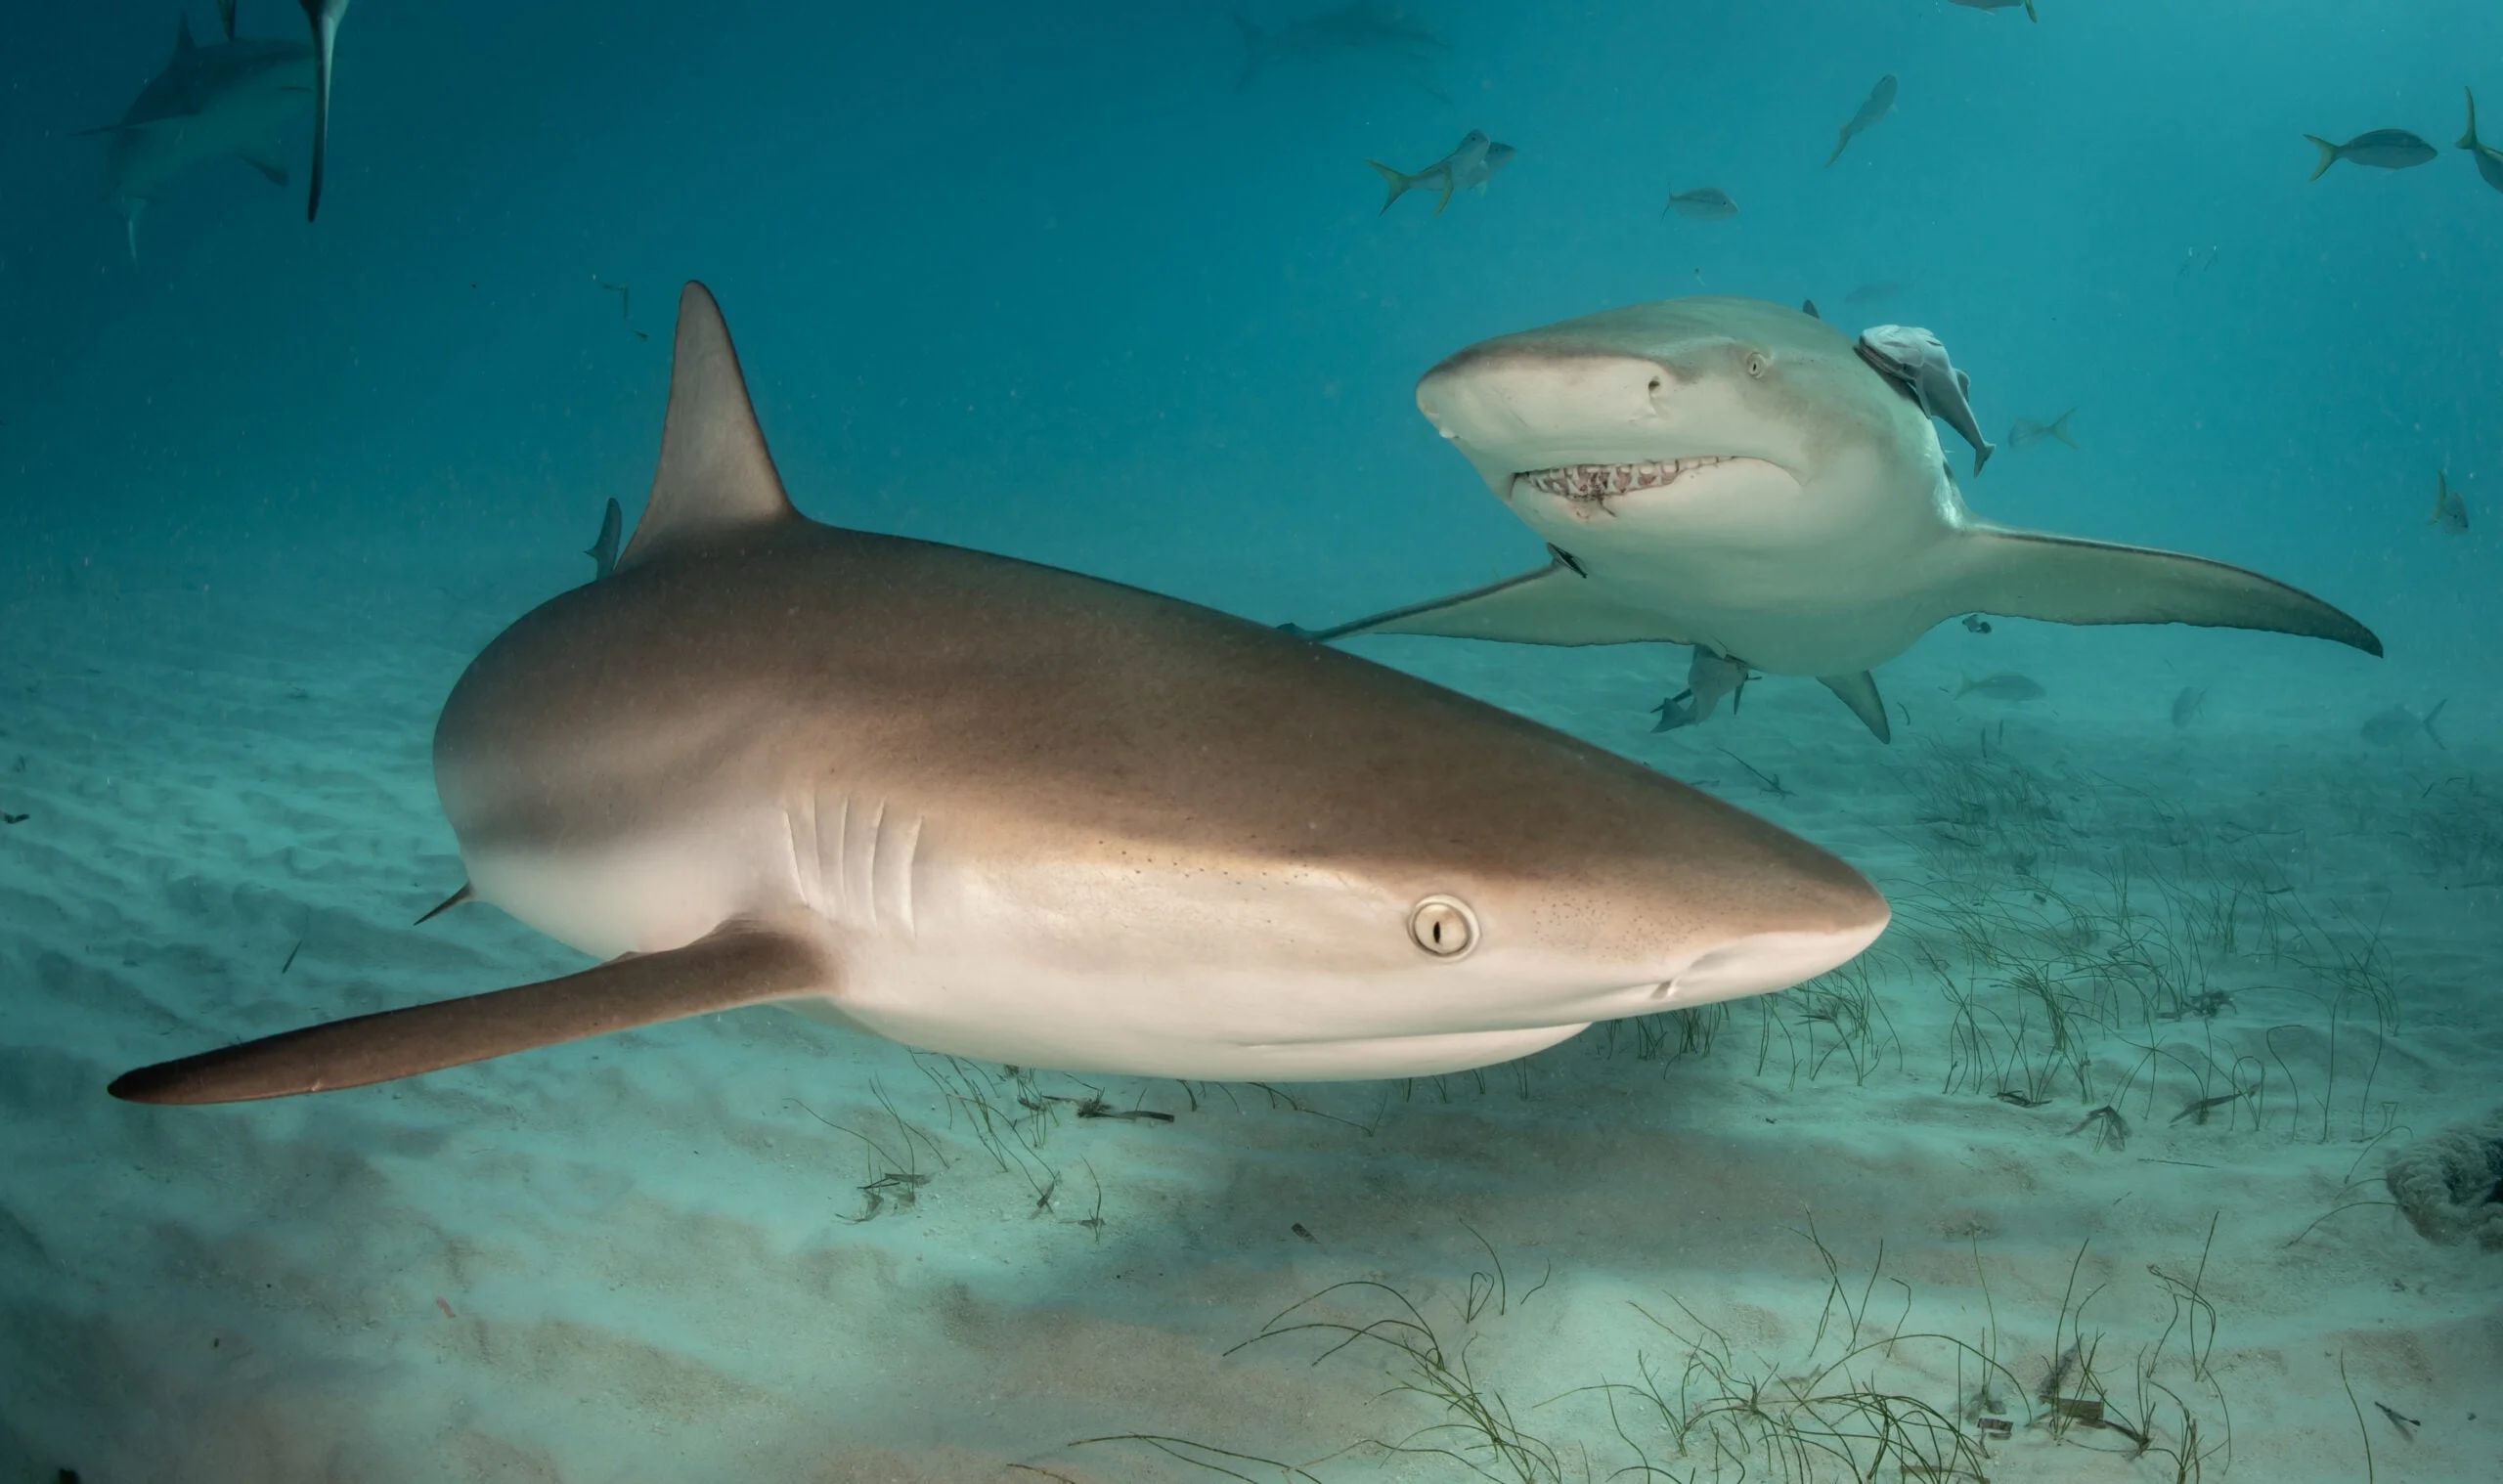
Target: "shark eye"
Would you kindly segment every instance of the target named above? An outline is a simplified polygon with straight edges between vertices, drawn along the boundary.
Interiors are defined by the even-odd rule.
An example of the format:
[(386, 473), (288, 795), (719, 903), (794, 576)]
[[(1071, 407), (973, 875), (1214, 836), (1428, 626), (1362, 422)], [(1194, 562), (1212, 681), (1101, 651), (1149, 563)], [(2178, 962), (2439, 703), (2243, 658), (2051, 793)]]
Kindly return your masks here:
[(1769, 359), (1764, 353), (1757, 351), (1750, 351), (1746, 357), (1745, 368), (1746, 374), (1751, 377), (1761, 377), (1769, 367)]
[(1452, 896), (1437, 895), (1422, 898), (1412, 910), (1409, 925), (1410, 936), (1418, 947), (1435, 957), (1448, 960), (1462, 957), (1472, 948), (1478, 937), (1478, 927), (1473, 913), (1466, 903)]

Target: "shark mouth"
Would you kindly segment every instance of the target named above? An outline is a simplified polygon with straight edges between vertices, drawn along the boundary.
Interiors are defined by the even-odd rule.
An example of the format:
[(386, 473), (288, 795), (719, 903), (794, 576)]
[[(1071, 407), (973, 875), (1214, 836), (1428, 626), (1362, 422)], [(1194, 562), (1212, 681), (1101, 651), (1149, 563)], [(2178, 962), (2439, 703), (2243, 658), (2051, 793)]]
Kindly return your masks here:
[(1519, 473), (1515, 481), (1539, 493), (1570, 502), (1599, 505), (1615, 497), (1672, 486), (1679, 478), (1699, 469), (1735, 460), (1738, 456), (1697, 456), (1674, 459), (1621, 464), (1574, 464)]

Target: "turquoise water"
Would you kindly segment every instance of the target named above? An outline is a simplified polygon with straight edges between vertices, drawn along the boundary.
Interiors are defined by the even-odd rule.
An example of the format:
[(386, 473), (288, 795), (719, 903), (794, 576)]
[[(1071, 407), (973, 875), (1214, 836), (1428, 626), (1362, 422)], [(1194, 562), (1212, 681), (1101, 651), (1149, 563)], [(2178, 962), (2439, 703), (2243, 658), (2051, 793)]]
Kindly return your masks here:
[[(0, 1480), (908, 1479), (1418, 1478), (1736, 1478), (1694, 1405), (1768, 1375), (1928, 1398), (1919, 1461), (2014, 1479), (2270, 1476), (2489, 1478), (2499, 1284), (2491, 1249), (2432, 1244), (2380, 1201), (2390, 1156), (2489, 1111), (2502, 1053), (2494, 491), (2503, 477), (2503, 196), (2454, 144), (2473, 86), (2503, 142), (2503, 16), (2484, 6), (2076, 4), (1984, 13), (1933, 0), (1711, 8), (1427, 6), (1392, 15), (1261, 8), (1257, 29), (1342, 42), (1252, 66), (1226, 8), (363, 4), (342, 23), (323, 209), (306, 223), (307, 110), (283, 122), (284, 189), (230, 156), (181, 171), (128, 228), (98, 137), (169, 64), (175, 14), (131, 4), (16, 7), (0, 134)], [(2219, 630), (1943, 626), (1876, 675), (1905, 720), (1882, 746), (1817, 685), (1776, 675), (1703, 727), (1652, 733), (1687, 651), (1360, 638), (1353, 650), (1564, 729), (1753, 810), (1851, 860), (1895, 902), (1896, 928), (1847, 976), (1691, 1022), (1635, 1021), (1480, 1074), (1293, 1089), (1010, 1073), (753, 1009), (361, 1092), (240, 1109), (132, 1109), (102, 1091), (125, 1068), (312, 1022), (570, 973), (585, 961), (489, 907), (409, 925), (461, 879), (427, 764), (432, 720), (466, 661), (522, 611), (580, 582), (606, 499), (635, 515), (653, 476), (680, 284), (719, 294), (784, 483), (810, 516), (1107, 576), (1268, 623), (1328, 623), (1525, 571), (1542, 550), (1417, 412), (1418, 375), (1464, 345), (1606, 308), (1708, 291), (1936, 330), (2000, 451), (1979, 478), (1940, 425), (1965, 500), (1994, 521), (2205, 554), (2291, 582), (2368, 624), (2388, 655)], [(1248, 1341), (1303, 1296), (1351, 1280), (1395, 1287), (1440, 1338), (1313, 1360), (1333, 1335)], [(1415, 171), (1476, 128), (1518, 151), (1483, 191), (1383, 201), (1368, 157)], [(1838, 1361), (1824, 1303), (1839, 1292), (1852, 1337), (1931, 1327), (1973, 1348)], [(2390, 127), (2436, 147), (2421, 166), (2316, 165), (2312, 145)], [(2070, 1426), (2065, 1346), (2108, 1334), (2099, 1397), (2128, 1427)], [(1515, 1430), (1442, 1431), (1462, 1341)], [(1837, 130), (1888, 73), (1898, 103), (1828, 164)], [(1668, 194), (1715, 186), (1738, 204), (1727, 221), (1662, 213)], [(242, 35), (299, 38), (294, 6), (243, 0)], [(1606, 1412), (1649, 1367), (1690, 1408)], [(2002, 671), (2037, 681), (2036, 700), (1958, 692)], [(2074, 446), (2005, 436), (2074, 409)], [(1337, 1292), (1332, 1323), (1377, 1319), (1382, 1294)], [(2465, 531), (2434, 521), (2437, 474), (2465, 500)], [(1175, 1120), (1077, 1118), (1092, 1095)], [(1813, 1478), (1878, 1467), (1846, 1445)]]

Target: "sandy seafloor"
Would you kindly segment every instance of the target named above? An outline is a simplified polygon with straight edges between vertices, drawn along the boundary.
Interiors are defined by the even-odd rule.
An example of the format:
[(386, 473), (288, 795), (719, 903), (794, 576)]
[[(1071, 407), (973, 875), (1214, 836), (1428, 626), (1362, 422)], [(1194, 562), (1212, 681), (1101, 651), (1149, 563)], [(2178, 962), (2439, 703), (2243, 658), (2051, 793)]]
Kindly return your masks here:
[[(1646, 731), (1683, 650), (1556, 651), (1389, 640), (1366, 650), (1623, 750), (1811, 836), (1869, 871), (1899, 907), (1865, 975), (1731, 1007), (1726, 1020), (1603, 1026), (1525, 1063), (1419, 1084), (1263, 1088), (1005, 1075), (755, 1009), (355, 1092), (221, 1110), (123, 1107), (102, 1089), (123, 1068), (321, 1019), (544, 978), (579, 961), (487, 907), (411, 922), (461, 879), (426, 766), (434, 710), (471, 652), (526, 605), (584, 575), (570, 554), (442, 578), (369, 562), (177, 579), (96, 565), (37, 573), (1, 610), (0, 809), (27, 816), (0, 838), (0, 1480), (137, 1481), (1109, 1481), (1222, 1478), (1123, 1433), (1188, 1441), (1342, 1480), (1855, 1478), (1830, 1452), (1882, 1407), (1965, 1419), (1987, 1370), (2009, 1438), (1980, 1441), (1990, 1480), (2365, 1479), (2428, 1481), (2503, 1479), (2503, 1252), (2430, 1244), (2383, 1201), (2389, 1151), (2503, 1103), (2503, 691), (2481, 678), (2279, 638), (2175, 631), (1943, 630), (1880, 676), (1909, 721), (1881, 748), (1810, 682), (1762, 681), (1736, 717), (1670, 737)], [(2147, 1436), (2051, 1421), (2043, 1375), (2082, 1334), (2107, 1414)], [(2356, 727), (2383, 705), (2448, 698), (2443, 740), (2372, 748)], [(2023, 706), (1952, 697), (1958, 672), (2023, 671), (2049, 692)], [(1936, 1433), (1877, 1478), (1968, 1478)], [(1511, 1449), (1496, 1453), (1435, 1388), (1464, 1374)], [(1430, 1327), (1252, 1337), (1305, 1297), (1347, 1283), (1286, 1320)], [(1172, 1121), (1077, 1115), (1091, 1095)], [(2185, 684), (2210, 688), (2187, 726), (2168, 715)], [(1251, 1479), (1279, 1468), (1200, 1453)]]

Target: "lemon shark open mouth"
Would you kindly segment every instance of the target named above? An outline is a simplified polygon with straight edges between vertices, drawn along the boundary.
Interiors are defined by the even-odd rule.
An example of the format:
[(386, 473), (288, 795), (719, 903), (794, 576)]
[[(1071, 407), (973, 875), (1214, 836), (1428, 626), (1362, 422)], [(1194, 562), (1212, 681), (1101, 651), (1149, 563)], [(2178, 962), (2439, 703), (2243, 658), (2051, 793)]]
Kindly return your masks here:
[(1942, 620), (1977, 612), (2079, 625), (2174, 623), (2268, 631), (2330, 639), (2379, 656), (2381, 640), (2353, 618), (2311, 595), (2260, 574), (2198, 556), (2003, 527), (1974, 517), (1955, 489), (1930, 417), (1860, 358), (1851, 339), (1816, 317), (1764, 301), (1700, 296), (1621, 308), (1486, 341), (1453, 355), (1422, 377), (1416, 396), (1422, 413), (1476, 468), (1492, 492), (1550, 546), (1548, 566), (1302, 635), (1323, 640), (1363, 633), (1431, 634), (1567, 646), (1650, 641), (1690, 644), (1767, 674), (1814, 677), (1833, 690), (1881, 740), (1891, 729), (1871, 672)]

